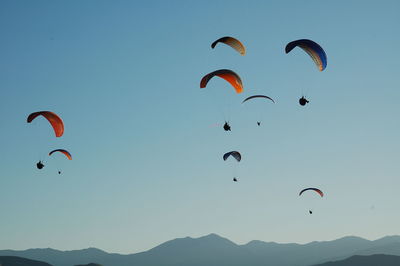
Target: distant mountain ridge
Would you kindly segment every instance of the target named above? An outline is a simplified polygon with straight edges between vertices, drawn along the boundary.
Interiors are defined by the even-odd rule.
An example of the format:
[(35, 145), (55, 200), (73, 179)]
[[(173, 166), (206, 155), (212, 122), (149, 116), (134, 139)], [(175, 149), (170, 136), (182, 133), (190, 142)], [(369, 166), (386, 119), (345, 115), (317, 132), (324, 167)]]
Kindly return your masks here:
[(399, 256), (376, 254), (377, 255), (361, 256), (357, 255), (340, 261), (328, 262), (313, 266), (399, 266), (400, 264), (400, 256)]
[(53, 266), (49, 264), (41, 261), (38, 261), (24, 258), (13, 256), (0, 256), (0, 266)]
[(161, 244), (147, 251), (129, 255), (113, 254), (94, 248), (70, 251), (60, 251), (52, 249), (30, 249), (23, 251), (4, 250), (0, 251), (0, 255), (15, 256), (23, 257), (35, 260), (45, 261), (55, 266), (67, 266), (87, 264), (95, 262), (105, 266), (205, 266), (282, 266), (308, 266), (333, 261), (341, 260), (356, 255), (364, 255), (383, 254), (400, 256), (400, 236), (390, 236), (372, 241), (352, 236), (346, 237), (331, 241), (315, 242), (304, 244), (297, 244), (293, 243), (285, 244), (255, 240), (243, 245), (239, 245), (214, 233), (206, 236), (195, 238), (188, 237), (171, 240)]

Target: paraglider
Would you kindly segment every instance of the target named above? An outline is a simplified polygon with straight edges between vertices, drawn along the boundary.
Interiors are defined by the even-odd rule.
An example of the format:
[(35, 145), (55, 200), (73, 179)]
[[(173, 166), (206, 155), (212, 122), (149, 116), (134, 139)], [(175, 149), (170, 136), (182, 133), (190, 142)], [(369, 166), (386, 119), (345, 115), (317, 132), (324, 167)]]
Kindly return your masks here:
[(215, 41), (211, 44), (211, 47), (213, 50), (218, 43), (223, 43), (230, 46), (231, 47), (241, 54), (243, 56), (245, 55), (246, 51), (245, 46), (238, 40), (232, 37), (226, 36), (227, 37), (223, 37)]
[[(299, 194), (300, 197), (305, 191), (310, 191), (308, 190), (314, 191), (320, 195), (322, 198), (324, 195), (324, 194), (320, 189), (316, 188), (306, 188), (302, 190), (301, 190)], [(309, 213), (310, 215), (314, 213), (313, 212), (310, 208), (309, 210)]]
[(56, 114), (52, 112), (48, 111), (38, 111), (40, 112), (35, 112), (30, 114), (27, 119), (27, 123), (31, 123), (36, 117), (41, 116), (45, 117), (49, 122), (53, 128), (53, 129), (55, 133), (56, 137), (60, 137), (63, 135), (64, 129), (64, 125), (62, 119)]
[[(275, 102), (271, 97), (264, 95), (253, 95), (248, 97), (242, 101), (242, 104), (250, 100), (258, 98), (265, 99), (266, 99), (272, 102), (272, 103), (276, 103)], [(259, 126), (261, 125), (261, 121), (257, 121), (257, 125)]]
[[(200, 88), (205, 88), (210, 80), (215, 76), (217, 76), (223, 79), (224, 79), (235, 89), (236, 93), (241, 93), (243, 90), (243, 85), (241, 80), (239, 76), (234, 72), (230, 70), (226, 69), (222, 69), (210, 73), (206, 75), (201, 79), (200, 84)], [(223, 126), (224, 131), (231, 131), (231, 128), (228, 122), (226, 121)], [(229, 116), (224, 118), (226, 119), (224, 120), (230, 119)]]
[[(72, 155), (67, 150), (63, 149), (56, 149), (52, 151), (49, 154), (50, 157), (53, 153), (57, 152), (61, 153), (67, 157), (69, 159), (67, 160), (72, 160)], [(61, 170), (58, 170), (58, 174), (61, 174)]]
[(239, 93), (243, 92), (243, 85), (241, 79), (238, 74), (237, 74), (231, 70), (226, 69), (222, 69), (210, 73), (204, 76), (201, 80), (200, 84), (200, 88), (204, 88), (206, 87), (208, 82), (215, 76), (217, 76), (224, 79), (232, 85), (237, 93)]
[(40, 160), (36, 165), (38, 169), (42, 169), (44, 166), (44, 165)]
[[(228, 152), (223, 155), (223, 160), (225, 161), (231, 156), (238, 162), (242, 161), (241, 160), (241, 154), (237, 151), (230, 151), (232, 152)], [(234, 170), (233, 175), (233, 182), (238, 182), (236, 170)], [(236, 168), (235, 166), (234, 168)]]
[(299, 100), (299, 104), (302, 106), (305, 106), (308, 102), (309, 104), (309, 100), (307, 100), (303, 95)]
[(225, 131), (231, 131), (231, 128), (228, 122), (225, 122), (225, 123), (223, 127)]
[(293, 50), (297, 46), (303, 49), (312, 59), (320, 71), (322, 71), (326, 68), (327, 64), (327, 57), (325, 52), (320, 45), (315, 42), (311, 40), (305, 39), (301, 39), (299, 40), (293, 41), (287, 44), (285, 48), (285, 50), (286, 54), (287, 54)]

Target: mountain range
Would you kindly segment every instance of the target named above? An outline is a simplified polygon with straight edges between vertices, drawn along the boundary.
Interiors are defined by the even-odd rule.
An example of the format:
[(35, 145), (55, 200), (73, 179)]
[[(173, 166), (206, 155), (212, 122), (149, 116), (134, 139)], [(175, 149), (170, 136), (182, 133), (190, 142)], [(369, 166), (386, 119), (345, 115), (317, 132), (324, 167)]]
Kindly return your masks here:
[(53, 266), (49, 264), (44, 262), (32, 260), (29, 259), (12, 256), (0, 256), (0, 266)]
[(363, 256), (356, 255), (344, 260), (332, 262), (322, 263), (324, 264), (314, 265), (317, 266), (399, 266), (400, 264), (400, 256), (399, 256), (376, 254), (377, 255)]
[(195, 238), (188, 237), (171, 240), (144, 252), (126, 255), (105, 252), (96, 248), (68, 251), (61, 251), (49, 248), (43, 249), (30, 249), (22, 251), (6, 250), (0, 250), (0, 256), (16, 256), (46, 262), (56, 266), (67, 266), (87, 264), (96, 262), (104, 266), (208, 266), (308, 266), (334, 261), (339, 261), (357, 255), (369, 255), (380, 254), (400, 256), (400, 236), (389, 236), (372, 241), (358, 237), (350, 236), (331, 241), (313, 242), (305, 244), (281, 244), (273, 242), (266, 242), (255, 240), (243, 245), (239, 245), (214, 233), (206, 236)]

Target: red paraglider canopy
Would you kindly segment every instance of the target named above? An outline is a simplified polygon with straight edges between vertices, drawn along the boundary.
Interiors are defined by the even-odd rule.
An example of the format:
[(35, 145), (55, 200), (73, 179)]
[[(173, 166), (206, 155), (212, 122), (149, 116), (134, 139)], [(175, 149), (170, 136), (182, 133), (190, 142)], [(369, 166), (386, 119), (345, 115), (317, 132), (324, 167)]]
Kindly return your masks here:
[(305, 188), (307, 189), (302, 189), (304, 190), (300, 191), (299, 196), (302, 195), (303, 192), (310, 190), (312, 190), (316, 192), (322, 197), (324, 196), (324, 194), (320, 189), (316, 188)]
[(31, 123), (36, 117), (41, 116), (45, 117), (50, 123), (52, 126), (54, 130), (56, 137), (60, 137), (63, 135), (64, 131), (64, 125), (62, 119), (56, 114), (52, 112), (48, 111), (38, 111), (40, 112), (35, 112), (30, 114), (27, 119), (27, 123)]

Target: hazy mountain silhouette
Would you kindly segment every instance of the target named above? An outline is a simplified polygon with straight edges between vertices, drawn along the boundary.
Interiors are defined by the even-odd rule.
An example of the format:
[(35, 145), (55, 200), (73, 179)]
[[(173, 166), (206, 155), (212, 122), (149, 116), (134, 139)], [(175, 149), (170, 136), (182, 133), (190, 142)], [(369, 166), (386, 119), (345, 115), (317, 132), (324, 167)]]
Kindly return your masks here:
[(351, 236), (331, 241), (313, 242), (306, 244), (280, 244), (272, 242), (252, 241), (244, 245), (238, 245), (227, 239), (214, 234), (197, 238), (186, 237), (168, 241), (147, 251), (128, 255), (112, 254), (93, 248), (71, 251), (60, 251), (52, 249), (32, 249), (21, 251), (4, 250), (0, 251), (0, 255), (10, 255), (45, 261), (56, 266), (66, 266), (88, 264), (94, 261), (104, 266), (179, 266), (183, 265), (188, 266), (263, 266), (308, 266), (331, 261), (338, 261), (354, 255), (370, 255), (377, 254), (400, 255), (400, 236), (386, 237), (373, 241)]
[(44, 262), (38, 261), (33, 260), (19, 257), (13, 256), (0, 256), (0, 266), (53, 266), (49, 264)]
[(211, 266), (222, 266), (229, 265), (233, 266), (246, 265), (252, 265), (250, 262), (254, 264), (253, 254), (249, 251), (234, 243), (227, 239), (221, 237), (215, 234), (211, 234), (206, 236), (194, 239), (189, 237), (172, 240), (164, 243), (146, 252), (130, 255), (133, 260), (134, 258), (135, 264), (130, 265), (135, 265), (158, 266), (163, 261), (162, 265), (169, 266), (179, 265), (202, 266), (206, 265)]
[[(98, 262), (102, 260), (113, 259), (113, 254), (110, 254), (98, 249), (92, 248), (70, 251), (61, 251), (49, 248), (44, 249), (30, 249), (22, 251), (4, 250), (0, 251), (0, 255), (6, 255), (17, 256), (31, 259), (36, 260), (44, 261), (49, 263), (55, 266), (69, 266), (83, 264), (88, 264), (94, 261)], [(108, 265), (113, 265), (112, 263)]]
[(313, 266), (399, 266), (400, 264), (400, 256), (387, 255), (377, 254), (378, 255), (362, 256), (357, 255), (341, 261), (329, 262)]
[(374, 245), (366, 249), (356, 251), (349, 255), (348, 254), (331, 258), (329, 261), (335, 261), (342, 260), (351, 256), (358, 255), (362, 255), (366, 256), (376, 254), (380, 254), (393, 255), (400, 256), (400, 237), (398, 236), (389, 236), (373, 241)]

